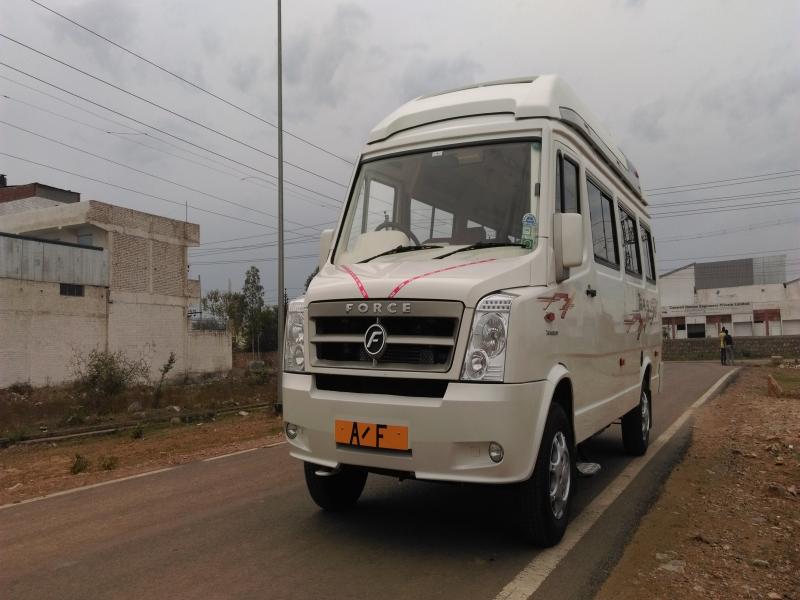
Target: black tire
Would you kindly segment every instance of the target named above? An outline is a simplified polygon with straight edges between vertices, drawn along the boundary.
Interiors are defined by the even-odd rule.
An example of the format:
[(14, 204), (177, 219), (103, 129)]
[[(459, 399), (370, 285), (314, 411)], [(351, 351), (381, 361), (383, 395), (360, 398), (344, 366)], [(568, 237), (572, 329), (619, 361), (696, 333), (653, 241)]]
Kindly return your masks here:
[(304, 465), (305, 477), (309, 494), (318, 506), (327, 511), (340, 511), (351, 507), (356, 503), (364, 489), (368, 474), (366, 470), (344, 465), (337, 473), (325, 476), (316, 475), (316, 471), (320, 469), (320, 466), (306, 462)]
[[(520, 509), (522, 532), (525, 539), (540, 547), (550, 547), (555, 545), (562, 539), (569, 520), (576, 479), (576, 460), (573, 435), (566, 414), (560, 405), (552, 404), (549, 411), (533, 473), (530, 479), (520, 484), (517, 491)], [(551, 502), (550, 492), (551, 480), (550, 459), (553, 453), (560, 455), (562, 466), (565, 457), (567, 462), (566, 471), (560, 470), (555, 476), (557, 481), (563, 481), (566, 476), (566, 484), (559, 493), (558, 485), (555, 493), (563, 498), (563, 491), (567, 493), (562, 505), (561, 499)], [(555, 447), (556, 442), (561, 449), (566, 451), (566, 457)]]
[(643, 383), (640, 395), (640, 403), (622, 417), (622, 439), (624, 448), (627, 453), (634, 456), (641, 456), (645, 454), (648, 448), (650, 431), (652, 423), (652, 410), (651, 393), (648, 386)]

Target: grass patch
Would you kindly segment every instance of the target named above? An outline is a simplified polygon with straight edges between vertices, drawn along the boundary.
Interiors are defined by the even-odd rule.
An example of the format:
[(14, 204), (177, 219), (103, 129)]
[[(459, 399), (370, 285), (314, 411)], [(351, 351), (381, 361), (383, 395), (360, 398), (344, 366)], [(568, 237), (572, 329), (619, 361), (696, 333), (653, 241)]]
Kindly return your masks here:
[(772, 369), (771, 374), (778, 383), (783, 389), (785, 395), (796, 397), (800, 397), (800, 369), (791, 369), (786, 368), (782, 369)]
[(69, 471), (74, 475), (87, 471), (89, 467), (89, 460), (81, 454), (76, 453)]
[(102, 456), (99, 461), (99, 465), (102, 470), (108, 471), (113, 470), (117, 468), (119, 463), (119, 458), (115, 456)]

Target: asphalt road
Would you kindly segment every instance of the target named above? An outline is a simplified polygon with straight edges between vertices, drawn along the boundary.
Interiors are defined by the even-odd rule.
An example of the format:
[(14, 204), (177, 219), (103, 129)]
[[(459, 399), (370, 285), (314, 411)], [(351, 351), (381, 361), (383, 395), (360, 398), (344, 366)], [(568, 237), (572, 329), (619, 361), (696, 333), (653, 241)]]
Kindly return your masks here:
[[(517, 540), (509, 495), (505, 489), (436, 484), (371, 476), (357, 510), (332, 516), (319, 511), (307, 495), (300, 463), (289, 457), (286, 444), (209, 462), (194, 462), (166, 472), (0, 510), (0, 599), (87, 598), (175, 599), (258, 598), (494, 598), (538, 552)], [(665, 446), (545, 581), (535, 597), (590, 598), (688, 441), (688, 426)], [(665, 368), (665, 389), (654, 399), (654, 440), (727, 370), (714, 364), (670, 363)], [(604, 466), (598, 477), (578, 480), (577, 514), (632, 460), (622, 452), (618, 426), (613, 426), (589, 443), (589, 456)]]

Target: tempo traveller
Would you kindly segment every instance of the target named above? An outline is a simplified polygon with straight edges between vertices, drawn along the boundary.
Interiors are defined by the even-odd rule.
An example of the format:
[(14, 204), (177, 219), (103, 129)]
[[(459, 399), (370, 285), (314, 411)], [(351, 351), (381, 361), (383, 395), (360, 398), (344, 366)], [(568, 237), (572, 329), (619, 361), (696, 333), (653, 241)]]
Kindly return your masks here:
[(284, 425), (292, 456), (303, 461), (308, 489), (315, 502), (326, 511), (348, 508), (358, 501), (369, 473), (424, 480), (513, 486), (519, 509), (516, 517), (521, 535), (540, 546), (553, 546), (562, 538), (568, 522), (576, 485), (579, 444), (621, 418), (622, 447), (633, 456), (646, 453), (652, 421), (654, 395), (661, 383), (661, 331), (653, 235), (637, 169), (561, 78), (548, 75), (487, 83), (415, 99), (388, 116), (372, 130), (359, 161), (338, 226), (321, 234), (319, 271), (304, 296), (289, 303), (283, 352)]

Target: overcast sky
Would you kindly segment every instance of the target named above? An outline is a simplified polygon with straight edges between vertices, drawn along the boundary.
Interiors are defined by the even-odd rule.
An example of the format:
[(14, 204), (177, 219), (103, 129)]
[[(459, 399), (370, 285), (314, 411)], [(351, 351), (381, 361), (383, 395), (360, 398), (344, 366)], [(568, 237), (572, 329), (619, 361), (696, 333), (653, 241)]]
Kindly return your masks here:
[[(421, 94), (480, 81), (542, 73), (560, 73), (608, 127), (637, 166), (646, 189), (800, 169), (800, 2), (605, 1), (577, 2), (469, 2), (285, 0), (284, 5), (284, 128), (354, 162), (370, 128), (398, 105)], [(207, 254), (208, 249), (274, 242), (276, 191), (268, 174), (276, 174), (276, 137), (274, 128), (196, 90), (61, 19), (28, 0), (3, 0), (0, 4), (0, 32), (243, 142), (239, 144), (114, 90), (5, 39), (0, 39), (0, 61), (242, 164), (237, 164), (120, 117), (0, 65), (0, 120), (218, 197), (204, 196), (0, 124), (0, 151), (165, 198), (176, 205), (0, 155), (0, 170), (14, 184), (37, 181), (82, 192), (82, 196), (182, 219), (184, 202), (225, 216), (189, 210), (189, 219), (200, 224), (202, 244), (248, 236), (261, 236), (192, 250), (192, 274), (202, 276), (203, 288), (240, 286), (247, 266), (258, 264), (269, 299), (275, 298), (275, 263), (256, 260), (275, 256), (275, 247), (250, 248), (236, 253)], [(45, 4), (272, 123), (276, 120), (275, 4), (261, 0), (203, 2), (196, 0), (41, 0)], [(749, 253), (756, 255), (800, 247), (800, 204), (796, 203), (654, 220), (661, 272), (698, 258)], [(318, 177), (287, 165), (286, 178), (325, 197), (287, 185), (287, 237), (313, 236), (286, 248), (287, 266), (287, 285), (294, 296), (316, 263), (318, 229), (336, 219), (345, 187), (353, 165), (287, 136), (286, 160), (323, 176)], [(654, 212), (800, 199), (800, 172), (762, 181), (649, 198)], [(656, 208), (669, 202), (766, 192), (780, 192), (771, 196)], [(800, 275), (800, 251), (791, 251), (787, 263), (790, 277)], [(669, 239), (732, 229), (731, 234), (676, 242)], [(75, 107), (13, 83), (9, 79), (65, 100)], [(256, 210), (225, 204), (221, 198)]]

